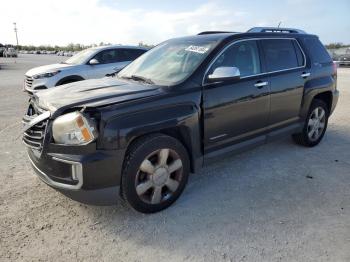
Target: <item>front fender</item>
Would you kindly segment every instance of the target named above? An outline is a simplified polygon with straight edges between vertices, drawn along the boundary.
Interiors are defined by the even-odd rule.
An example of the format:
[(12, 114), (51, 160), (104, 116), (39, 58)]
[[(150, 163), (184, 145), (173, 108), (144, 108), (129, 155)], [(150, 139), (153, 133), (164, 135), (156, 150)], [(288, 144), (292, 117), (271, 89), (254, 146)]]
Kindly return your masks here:
[(142, 135), (163, 130), (164, 129), (179, 127), (186, 127), (192, 130), (195, 125), (198, 125), (199, 121), (199, 110), (195, 104), (183, 104), (179, 105), (171, 106), (164, 108), (162, 107), (154, 109), (149, 109), (128, 114), (117, 117), (107, 123), (104, 129), (103, 139), (102, 143), (108, 147), (119, 148), (119, 149), (127, 147), (132, 140)]
[(177, 102), (172, 104), (168, 101), (163, 103), (156, 103), (151, 107), (144, 109), (140, 109), (136, 111), (115, 116), (106, 120), (105, 124), (102, 131), (102, 135), (99, 139), (99, 147), (112, 150), (119, 149), (127, 149), (130, 144), (137, 138), (147, 134), (160, 132), (174, 136), (180, 140), (187, 149), (190, 156), (193, 169), (194, 170), (201, 165), (202, 153), (202, 140), (200, 114), (201, 116), (200, 103), (200, 96), (190, 96), (195, 99), (190, 102)]

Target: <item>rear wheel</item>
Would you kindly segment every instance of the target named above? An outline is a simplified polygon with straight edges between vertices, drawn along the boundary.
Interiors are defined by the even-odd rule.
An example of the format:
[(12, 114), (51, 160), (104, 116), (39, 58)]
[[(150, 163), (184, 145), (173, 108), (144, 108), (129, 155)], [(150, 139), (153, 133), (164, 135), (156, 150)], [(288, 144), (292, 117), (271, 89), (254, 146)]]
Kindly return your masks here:
[(316, 146), (322, 139), (324, 135), (327, 128), (329, 113), (326, 103), (321, 100), (315, 99), (312, 103), (309, 110), (308, 116), (305, 122), (304, 127), (301, 133), (296, 134), (292, 135), (295, 142), (304, 146), (311, 147)]
[(143, 137), (132, 145), (126, 158), (123, 169), (122, 178), (122, 193), (123, 197), (131, 207), (140, 212), (147, 213), (157, 212), (170, 206), (181, 194), (184, 189), (188, 179), (189, 171), (189, 158), (186, 150), (182, 144), (175, 138), (161, 134), (156, 134)]

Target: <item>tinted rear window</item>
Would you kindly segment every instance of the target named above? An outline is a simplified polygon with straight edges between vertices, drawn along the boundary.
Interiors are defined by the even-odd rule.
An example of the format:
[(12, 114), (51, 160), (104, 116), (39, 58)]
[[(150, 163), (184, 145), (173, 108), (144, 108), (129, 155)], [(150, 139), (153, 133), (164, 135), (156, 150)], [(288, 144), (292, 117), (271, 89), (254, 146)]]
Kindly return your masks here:
[(141, 55), (146, 52), (146, 50), (136, 49), (120, 49), (119, 52), (120, 61), (132, 61), (139, 57)]
[(298, 56), (297, 56), (293, 42), (295, 40), (283, 39), (271, 39), (267, 40), (262, 40), (266, 63), (268, 73), (269, 72), (299, 67), (301, 62), (302, 61), (298, 61)]
[(309, 54), (310, 55), (313, 62), (314, 63), (328, 63), (332, 61), (332, 60), (326, 49), (323, 45), (319, 40), (319, 39), (314, 37), (310, 37), (308, 38), (304, 38), (304, 40), (303, 41)]

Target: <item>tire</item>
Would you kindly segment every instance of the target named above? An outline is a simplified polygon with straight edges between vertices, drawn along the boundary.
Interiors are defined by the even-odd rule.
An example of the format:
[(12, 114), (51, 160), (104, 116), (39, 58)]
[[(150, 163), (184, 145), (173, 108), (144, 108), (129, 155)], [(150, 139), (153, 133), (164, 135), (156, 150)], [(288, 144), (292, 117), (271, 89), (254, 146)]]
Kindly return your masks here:
[[(314, 99), (311, 105), (301, 133), (293, 134), (292, 137), (294, 141), (298, 144), (308, 147), (313, 147), (319, 144), (323, 137), (327, 128), (328, 123), (329, 111), (327, 104), (323, 101), (318, 99)], [(323, 113), (325, 116), (321, 117)], [(314, 130), (314, 132), (311, 131)], [(317, 121), (318, 118), (318, 123)]]
[(121, 186), (121, 193), (124, 200), (134, 209), (143, 213), (152, 213), (160, 211), (170, 206), (176, 201), (183, 191), (187, 183), (190, 170), (189, 157), (187, 151), (180, 141), (174, 138), (163, 134), (153, 134), (142, 137), (133, 143), (127, 153), (123, 166)]

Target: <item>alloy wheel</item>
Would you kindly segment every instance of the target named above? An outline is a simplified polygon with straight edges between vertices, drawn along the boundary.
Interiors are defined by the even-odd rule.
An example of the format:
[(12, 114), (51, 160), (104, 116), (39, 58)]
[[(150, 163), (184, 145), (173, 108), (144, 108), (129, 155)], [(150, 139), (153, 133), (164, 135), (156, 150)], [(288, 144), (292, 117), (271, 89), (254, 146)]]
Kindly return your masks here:
[(135, 180), (136, 193), (143, 202), (150, 204), (159, 204), (167, 200), (175, 193), (179, 186), (183, 175), (183, 164), (179, 155), (175, 151), (168, 148), (163, 148), (153, 152), (144, 159), (139, 167)]
[(314, 142), (318, 140), (322, 134), (324, 130), (326, 123), (326, 114), (325, 110), (321, 107), (316, 107), (312, 112), (310, 116), (308, 121), (307, 132), (309, 139)]

